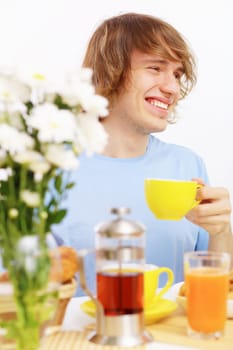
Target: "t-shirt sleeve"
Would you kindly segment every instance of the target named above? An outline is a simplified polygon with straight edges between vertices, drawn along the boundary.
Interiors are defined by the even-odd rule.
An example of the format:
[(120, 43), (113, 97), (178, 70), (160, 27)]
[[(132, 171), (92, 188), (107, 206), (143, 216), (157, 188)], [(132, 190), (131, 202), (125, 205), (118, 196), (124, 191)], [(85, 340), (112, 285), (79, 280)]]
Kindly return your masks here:
[(197, 240), (195, 248), (196, 252), (198, 250), (208, 250), (209, 236), (208, 232), (202, 228), (200, 228), (198, 234)]

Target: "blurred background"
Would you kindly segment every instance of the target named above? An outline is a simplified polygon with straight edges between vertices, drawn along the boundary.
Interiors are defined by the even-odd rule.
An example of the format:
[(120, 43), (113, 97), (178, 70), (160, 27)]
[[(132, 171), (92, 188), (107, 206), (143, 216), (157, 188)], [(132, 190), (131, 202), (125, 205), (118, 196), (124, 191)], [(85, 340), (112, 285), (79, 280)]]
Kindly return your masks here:
[(233, 201), (233, 93), (233, 42), (232, 38), (233, 26), (233, 1), (227, 0), (83, 0), (0, 0), (0, 65), (24, 65), (38, 68), (45, 67), (51, 69), (74, 69), (80, 67), (85, 48), (90, 35), (103, 19), (126, 12), (138, 12), (150, 14), (157, 16), (167, 21), (179, 30), (187, 40), (195, 54), (198, 66), (198, 82), (194, 90), (178, 108), (179, 121), (176, 125), (172, 125), (164, 132), (158, 135), (161, 139), (190, 147), (204, 158), (212, 186), (225, 186), (230, 190), (232, 203)]

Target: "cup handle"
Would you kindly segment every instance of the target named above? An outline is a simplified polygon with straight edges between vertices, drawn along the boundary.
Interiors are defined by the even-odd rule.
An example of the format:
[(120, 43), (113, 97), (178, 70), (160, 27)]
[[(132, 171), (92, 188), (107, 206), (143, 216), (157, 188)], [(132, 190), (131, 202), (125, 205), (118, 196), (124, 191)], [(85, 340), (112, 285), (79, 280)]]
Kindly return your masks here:
[(169, 268), (165, 267), (160, 267), (162, 268), (158, 268), (158, 278), (161, 273), (167, 273), (167, 279), (166, 283), (159, 292), (159, 293), (154, 296), (157, 298), (161, 298), (168, 290), (172, 285), (174, 281), (174, 275), (173, 271)]
[[(190, 210), (197, 206), (201, 201), (202, 200), (197, 200), (195, 199), (193, 204)], [(197, 187), (196, 188), (198, 189), (204, 186), (203, 184), (197, 183)]]

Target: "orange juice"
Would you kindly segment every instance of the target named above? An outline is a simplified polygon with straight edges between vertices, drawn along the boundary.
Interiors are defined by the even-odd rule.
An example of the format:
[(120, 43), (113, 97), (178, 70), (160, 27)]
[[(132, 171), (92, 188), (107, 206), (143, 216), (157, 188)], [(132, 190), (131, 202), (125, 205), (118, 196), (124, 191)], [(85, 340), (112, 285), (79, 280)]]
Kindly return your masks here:
[(199, 267), (201, 268), (190, 269), (186, 274), (185, 279), (187, 286), (187, 314), (190, 327), (195, 331), (206, 333), (211, 333), (223, 330), (226, 318), (227, 297), (228, 289), (228, 276), (227, 272), (223, 272), (223, 269), (213, 267)]

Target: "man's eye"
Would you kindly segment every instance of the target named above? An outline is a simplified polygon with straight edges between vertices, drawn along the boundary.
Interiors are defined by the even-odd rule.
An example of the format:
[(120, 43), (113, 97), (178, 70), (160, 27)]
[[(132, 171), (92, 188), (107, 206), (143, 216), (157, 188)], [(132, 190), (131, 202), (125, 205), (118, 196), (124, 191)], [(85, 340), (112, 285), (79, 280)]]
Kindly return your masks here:
[(181, 80), (183, 74), (179, 72), (175, 73), (174, 74), (174, 75), (177, 80)]
[(154, 70), (158, 72), (160, 72), (161, 68), (160, 70), (160, 67), (156, 66), (151, 66), (147, 68)]

